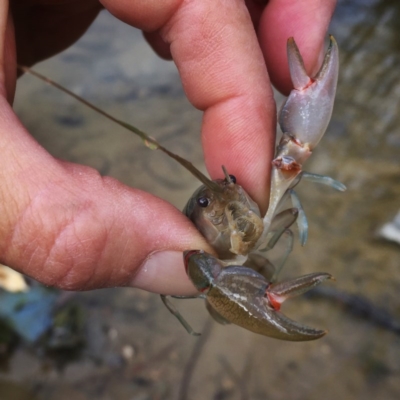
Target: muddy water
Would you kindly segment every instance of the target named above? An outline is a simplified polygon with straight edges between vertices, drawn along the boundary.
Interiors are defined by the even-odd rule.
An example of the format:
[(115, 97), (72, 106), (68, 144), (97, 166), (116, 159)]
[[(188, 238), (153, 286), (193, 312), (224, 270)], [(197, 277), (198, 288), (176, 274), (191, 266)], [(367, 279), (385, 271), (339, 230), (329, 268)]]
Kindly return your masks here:
[[(377, 238), (376, 229), (396, 215), (400, 204), (400, 73), (400, 4), (388, 1), (340, 1), (331, 28), (341, 49), (341, 71), (334, 115), (327, 133), (307, 167), (311, 171), (332, 176), (347, 184), (348, 190), (344, 194), (302, 183), (298, 190), (309, 218), (310, 232), (307, 247), (295, 249), (283, 273), (287, 277), (320, 270), (331, 272), (337, 280), (334, 286), (342, 301), (325, 296), (299, 299), (287, 305), (285, 313), (312, 326), (328, 328), (330, 332), (325, 338), (311, 343), (285, 343), (255, 335), (238, 328), (211, 325), (210, 334), (195, 365), (192, 352), (198, 340), (187, 335), (163, 307), (158, 296), (131, 289), (102, 290), (77, 295), (75, 300), (84, 307), (88, 321), (86, 331), (87, 344), (80, 358), (70, 363), (60, 372), (52, 361), (38, 356), (34, 349), (18, 348), (9, 362), (8, 370), (0, 374), (1, 399), (114, 399), (305, 399), (400, 399), (400, 333), (393, 332), (394, 319), (400, 319), (400, 246)], [(147, 47), (138, 32), (103, 13), (81, 41), (63, 54), (38, 66), (38, 70), (62, 83), (122, 120), (131, 121), (201, 167), (202, 160), (198, 136), (201, 115), (186, 102), (174, 65), (157, 59)], [(15, 109), (32, 134), (55, 156), (89, 165), (130, 185), (150, 191), (181, 207), (197, 185), (190, 175), (162, 154), (144, 150), (139, 140), (53, 89), (29, 77), (20, 79)], [(209, 319), (201, 301), (180, 302), (179, 307), (198, 330), (206, 330)], [(352, 313), (348, 311), (343, 294), (352, 294)], [(392, 330), (376, 325), (379, 319), (392, 322)], [(369, 311), (374, 320), (363, 318)]]

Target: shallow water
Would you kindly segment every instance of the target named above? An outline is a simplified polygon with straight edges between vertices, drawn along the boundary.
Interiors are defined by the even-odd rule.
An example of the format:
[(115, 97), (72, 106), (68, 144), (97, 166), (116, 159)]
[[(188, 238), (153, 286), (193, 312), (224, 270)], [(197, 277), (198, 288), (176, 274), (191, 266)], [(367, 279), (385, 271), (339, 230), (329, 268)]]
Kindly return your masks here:
[[(188, 316), (197, 330), (211, 330), (194, 366), (192, 352), (199, 340), (188, 335), (162, 305), (158, 296), (132, 289), (114, 289), (77, 294), (74, 300), (84, 307), (88, 320), (85, 333), (87, 344), (79, 359), (69, 363), (61, 373), (50, 358), (39, 357), (35, 350), (20, 346), (9, 361), (9, 369), (0, 374), (1, 399), (104, 399), (231, 399), (354, 399), (400, 399), (400, 333), (377, 325), (377, 319), (400, 321), (400, 246), (377, 238), (376, 229), (395, 216), (399, 208), (400, 188), (400, 79), (398, 67), (400, 63), (400, 4), (394, 1), (340, 1), (331, 28), (341, 50), (341, 70), (334, 114), (327, 133), (307, 166), (307, 170), (331, 176), (348, 185), (347, 193), (338, 193), (303, 182), (298, 189), (309, 219), (310, 229), (308, 245), (303, 248), (296, 247), (283, 273), (286, 277), (320, 271), (331, 272), (338, 280), (332, 287), (343, 293), (355, 295), (358, 313), (350, 313), (344, 302), (328, 296), (299, 299), (285, 304), (285, 313), (312, 326), (327, 328), (330, 332), (324, 339), (308, 343), (287, 343), (255, 335), (236, 327), (208, 326), (209, 318), (201, 301), (179, 302), (180, 311)], [(74, 47), (37, 67), (39, 71), (68, 87), (120, 119), (132, 122), (199, 166), (203, 163), (198, 137), (201, 115), (186, 100), (173, 64), (161, 61), (148, 49), (139, 32), (116, 21), (106, 13), (102, 13), (94, 25)], [(198, 184), (173, 161), (162, 154), (145, 150), (140, 140), (62, 94), (26, 75), (20, 80), (15, 108), (24, 123), (41, 144), (55, 156), (89, 165), (130, 185), (152, 192), (181, 208)], [(369, 310), (374, 319), (362, 318)], [(186, 374), (194, 368), (190, 380)]]

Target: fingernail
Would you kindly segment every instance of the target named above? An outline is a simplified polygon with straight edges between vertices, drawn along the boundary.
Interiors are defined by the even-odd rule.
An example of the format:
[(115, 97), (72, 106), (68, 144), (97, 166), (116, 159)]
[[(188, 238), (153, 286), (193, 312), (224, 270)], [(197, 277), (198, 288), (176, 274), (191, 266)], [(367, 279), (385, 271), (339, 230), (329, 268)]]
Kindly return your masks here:
[(193, 295), (197, 292), (193, 285), (190, 281), (185, 271), (183, 260), (183, 252), (173, 251), (161, 251), (152, 253), (148, 257), (139, 269), (139, 271), (131, 283), (131, 286), (146, 290), (151, 292), (169, 295)]

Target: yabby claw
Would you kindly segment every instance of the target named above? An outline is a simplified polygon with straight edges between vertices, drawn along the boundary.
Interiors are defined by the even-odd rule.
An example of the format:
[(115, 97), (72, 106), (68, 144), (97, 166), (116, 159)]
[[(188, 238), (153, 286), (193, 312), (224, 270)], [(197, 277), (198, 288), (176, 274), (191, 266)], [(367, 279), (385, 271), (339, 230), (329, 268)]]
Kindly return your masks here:
[(311, 328), (296, 322), (288, 318), (280, 312), (280, 306), (286, 299), (305, 292), (326, 280), (332, 278), (330, 274), (324, 273), (316, 273), (307, 275), (291, 280), (279, 283), (271, 284), (264, 276), (249, 268), (241, 266), (230, 266), (226, 267), (216, 258), (202, 251), (196, 251), (185, 252), (184, 258), (188, 276), (199, 291), (204, 294), (210, 314), (220, 323), (232, 323), (259, 334), (283, 340), (294, 341), (305, 341), (317, 339), (325, 335), (326, 331)]
[(268, 229), (286, 191), (294, 185), (297, 177), (301, 174), (303, 164), (310, 156), (324, 134), (331, 118), (335, 98), (339, 66), (339, 55), (337, 43), (334, 38), (330, 35), (330, 43), (323, 62), (317, 74), (311, 77), (306, 73), (303, 60), (299, 50), (293, 38), (288, 38), (287, 49), (289, 68), (294, 88), (281, 109), (279, 116), (279, 123), (283, 134), (277, 149), (275, 157), (272, 163), (272, 171), (269, 209), (264, 219), (264, 235)]
[(338, 46), (333, 36), (330, 36), (330, 41), (328, 49), (321, 67), (317, 74), (313, 77), (308, 76), (305, 70), (303, 60), (295, 42), (293, 38), (289, 38), (287, 48), (289, 66), (293, 85), (294, 87), (282, 108), (279, 118), (279, 123), (283, 133), (288, 135), (298, 141), (301, 145), (306, 146), (311, 150), (317, 145), (325, 132), (331, 117), (335, 96), (338, 77), (339, 63)]

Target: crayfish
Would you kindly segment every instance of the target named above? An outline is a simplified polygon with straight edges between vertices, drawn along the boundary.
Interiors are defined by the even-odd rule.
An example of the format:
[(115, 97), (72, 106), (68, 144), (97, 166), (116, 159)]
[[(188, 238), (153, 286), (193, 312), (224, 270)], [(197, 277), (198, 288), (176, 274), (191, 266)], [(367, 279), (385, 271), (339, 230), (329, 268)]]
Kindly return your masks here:
[[(301, 55), (293, 38), (288, 39), (287, 50), (290, 72), (294, 88), (281, 109), (279, 119), (282, 135), (273, 161), (269, 207), (265, 216), (261, 216), (258, 206), (228, 172), (223, 168), (225, 179), (206, 182), (195, 192), (186, 205), (184, 212), (213, 247), (219, 258), (197, 249), (184, 252), (185, 267), (190, 279), (199, 292), (198, 297), (205, 299), (207, 308), (214, 319), (223, 324), (232, 323), (259, 334), (284, 340), (301, 341), (317, 339), (327, 332), (307, 327), (289, 319), (280, 312), (280, 304), (288, 298), (303, 293), (331, 277), (328, 273), (314, 273), (283, 282), (277, 282), (279, 273), (293, 247), (293, 234), (290, 227), (297, 220), (300, 241), (303, 246), (307, 239), (308, 226), (304, 211), (297, 195), (293, 189), (303, 178), (327, 185), (342, 191), (346, 189), (343, 184), (329, 177), (303, 172), (302, 166), (322, 137), (331, 118), (338, 76), (338, 48), (335, 40), (331, 35), (329, 47), (319, 72), (313, 78), (307, 75)], [(278, 264), (273, 265), (265, 255), (281, 240), (286, 240), (284, 252)], [(162, 296), (163, 302), (191, 334), (198, 336), (166, 297)], [(290, 197), (293, 204), (292, 208), (281, 210)]]
[[(289, 319), (280, 312), (280, 306), (284, 300), (304, 292), (332, 277), (326, 273), (315, 273), (278, 283), (278, 276), (293, 246), (294, 238), (291, 227), (297, 220), (300, 242), (303, 246), (307, 239), (308, 226), (306, 217), (299, 198), (293, 189), (303, 179), (327, 185), (341, 191), (346, 187), (332, 178), (302, 171), (302, 166), (322, 137), (331, 118), (338, 76), (338, 48), (335, 40), (331, 35), (329, 47), (319, 72), (312, 78), (307, 75), (301, 55), (293, 38), (288, 39), (287, 50), (290, 73), (294, 87), (279, 113), (279, 124), (283, 133), (273, 161), (269, 205), (266, 215), (262, 217), (258, 206), (228, 172), (222, 166), (225, 178), (212, 181), (199, 171), (188, 161), (159, 144), (156, 140), (134, 126), (115, 118), (58, 84), (24, 66), (18, 66), (24, 72), (30, 73), (65, 92), (94, 110), (141, 137), (148, 148), (162, 151), (177, 161), (204, 184), (194, 192), (183, 211), (212, 246), (218, 258), (199, 250), (189, 250), (184, 253), (185, 268), (190, 279), (199, 292), (196, 298), (204, 298), (209, 312), (214, 319), (223, 324), (232, 323), (259, 334), (283, 340), (303, 341), (316, 339), (324, 335), (327, 331), (310, 328)], [(190, 334), (198, 335), (176, 309), (166, 296), (162, 295), (162, 300), (171, 313), (175, 315)], [(267, 257), (268, 252), (276, 247), (278, 242), (284, 244), (284, 250), (279, 261), (273, 264)], [(290, 197), (294, 207), (284, 209), (285, 204)]]

